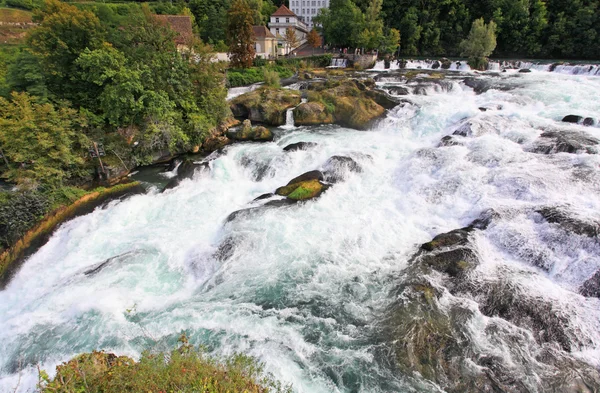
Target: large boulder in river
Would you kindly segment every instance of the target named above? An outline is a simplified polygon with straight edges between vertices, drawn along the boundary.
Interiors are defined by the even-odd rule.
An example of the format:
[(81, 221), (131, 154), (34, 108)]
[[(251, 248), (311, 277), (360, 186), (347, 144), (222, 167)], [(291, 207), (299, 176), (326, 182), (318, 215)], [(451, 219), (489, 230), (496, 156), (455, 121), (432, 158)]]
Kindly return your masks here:
[(230, 108), (234, 116), (236, 117), (249, 119), (254, 122), (258, 122), (274, 126), (279, 126), (285, 124), (287, 109), (296, 107), (301, 101), (301, 94), (299, 91), (287, 89), (261, 88), (234, 98), (230, 103)]
[(316, 83), (309, 86), (308, 102), (299, 106), (295, 111), (295, 124), (300, 125), (307, 125), (335, 123), (350, 128), (365, 130), (369, 128), (375, 120), (384, 115), (385, 108), (382, 104), (389, 108), (398, 104), (384, 93), (375, 91), (375, 85), (373, 79), (359, 80), (348, 79), (336, 81), (331, 80), (324, 83)]
[(253, 141), (264, 142), (273, 140), (273, 136), (272, 132), (268, 129), (262, 126), (252, 127), (250, 120), (246, 119), (243, 123), (242, 127), (236, 130), (232, 129), (227, 132), (226, 136), (231, 139), (237, 141)]
[(324, 179), (323, 173), (319, 171), (310, 171), (293, 179), (285, 186), (278, 188), (275, 193), (280, 196), (284, 196), (291, 200), (297, 201), (301, 201), (316, 198), (329, 187), (321, 181)]
[(541, 134), (540, 138), (535, 142), (532, 151), (536, 153), (546, 154), (563, 153), (584, 153), (593, 154), (597, 153), (597, 146), (600, 142), (599, 140), (583, 132), (571, 131), (564, 130), (562, 131), (547, 131)]
[(296, 125), (309, 125), (330, 124), (334, 123), (333, 113), (330, 112), (325, 104), (321, 102), (308, 102), (300, 105), (294, 110), (294, 121)]

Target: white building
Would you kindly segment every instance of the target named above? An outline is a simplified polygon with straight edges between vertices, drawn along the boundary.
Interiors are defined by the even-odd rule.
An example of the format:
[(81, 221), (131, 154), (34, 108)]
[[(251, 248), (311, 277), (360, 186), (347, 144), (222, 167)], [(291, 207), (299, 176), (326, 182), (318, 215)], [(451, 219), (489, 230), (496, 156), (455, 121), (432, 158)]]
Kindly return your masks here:
[(282, 5), (276, 12), (271, 15), (269, 25), (269, 30), (278, 40), (278, 44), (279, 48), (278, 53), (280, 55), (286, 55), (295, 48), (289, 48), (284, 38), (286, 33), (287, 28), (293, 28), (294, 29), (299, 46), (306, 42), (306, 38), (310, 30), (309, 29), (307, 24), (297, 15), (284, 5)]
[(317, 16), (320, 9), (329, 7), (330, 0), (290, 0), (290, 9), (304, 21), (308, 26), (310, 31), (314, 27), (313, 20), (314, 17)]

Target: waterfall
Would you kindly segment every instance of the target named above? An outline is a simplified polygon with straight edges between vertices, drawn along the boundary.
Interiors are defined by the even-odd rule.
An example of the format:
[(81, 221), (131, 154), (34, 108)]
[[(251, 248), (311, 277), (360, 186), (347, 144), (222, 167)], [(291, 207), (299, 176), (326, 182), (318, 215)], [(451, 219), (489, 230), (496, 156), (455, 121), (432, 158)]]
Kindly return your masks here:
[(287, 128), (295, 128), (293, 111), (294, 111), (295, 108), (289, 108), (286, 113), (286, 123), (284, 127)]
[[(523, 69), (528, 69), (539, 72), (548, 72), (572, 75), (600, 76), (600, 64), (594, 64), (544, 63), (539, 62), (523, 61), (490, 61), (488, 67), (488, 71), (495, 72)], [(407, 60), (404, 68), (409, 69), (438, 70), (443, 70), (437, 60)], [(370, 71), (377, 71), (384, 72), (398, 70), (400, 67), (397, 60), (391, 61), (390, 69), (385, 69), (384, 61), (378, 61)], [(452, 61), (448, 70), (453, 71), (472, 71), (466, 60), (460, 61)], [(333, 59), (332, 66), (335, 61), (340, 59)]]
[(294, 115), (293, 111), (300, 105), (307, 102), (307, 99), (303, 98), (302, 100), (301, 98), (301, 104), (295, 107), (287, 109), (286, 114), (286, 121), (285, 125), (280, 128), (287, 129), (292, 129), (296, 128), (294, 119)]

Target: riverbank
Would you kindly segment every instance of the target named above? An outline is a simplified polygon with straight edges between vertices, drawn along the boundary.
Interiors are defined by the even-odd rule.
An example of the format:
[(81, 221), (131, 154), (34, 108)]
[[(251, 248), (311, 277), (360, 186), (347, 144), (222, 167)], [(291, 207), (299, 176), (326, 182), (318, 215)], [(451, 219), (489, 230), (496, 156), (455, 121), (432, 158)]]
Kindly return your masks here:
[(88, 193), (67, 206), (60, 206), (49, 213), (10, 247), (0, 254), (0, 288), (4, 288), (9, 281), (11, 276), (18, 268), (24, 259), (39, 249), (50, 237), (56, 228), (66, 221), (88, 213), (104, 203), (117, 199), (129, 194), (146, 192), (139, 182), (130, 182), (128, 183), (120, 184), (107, 188), (98, 188)]

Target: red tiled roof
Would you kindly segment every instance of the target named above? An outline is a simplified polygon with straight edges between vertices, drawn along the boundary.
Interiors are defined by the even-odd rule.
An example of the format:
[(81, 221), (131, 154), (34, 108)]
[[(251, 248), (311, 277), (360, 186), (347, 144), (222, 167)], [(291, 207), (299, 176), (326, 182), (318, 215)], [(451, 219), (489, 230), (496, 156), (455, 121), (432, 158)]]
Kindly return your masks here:
[(264, 26), (253, 26), (253, 31), (256, 39), (257, 38), (277, 38)]
[(156, 20), (161, 24), (170, 27), (173, 31), (177, 33), (175, 40), (175, 44), (187, 44), (191, 39), (193, 35), (192, 24), (190, 16), (180, 15), (155, 15)]
[(296, 14), (289, 9), (289, 8), (284, 5), (281, 5), (278, 10), (273, 13), (272, 16), (296, 16)]

